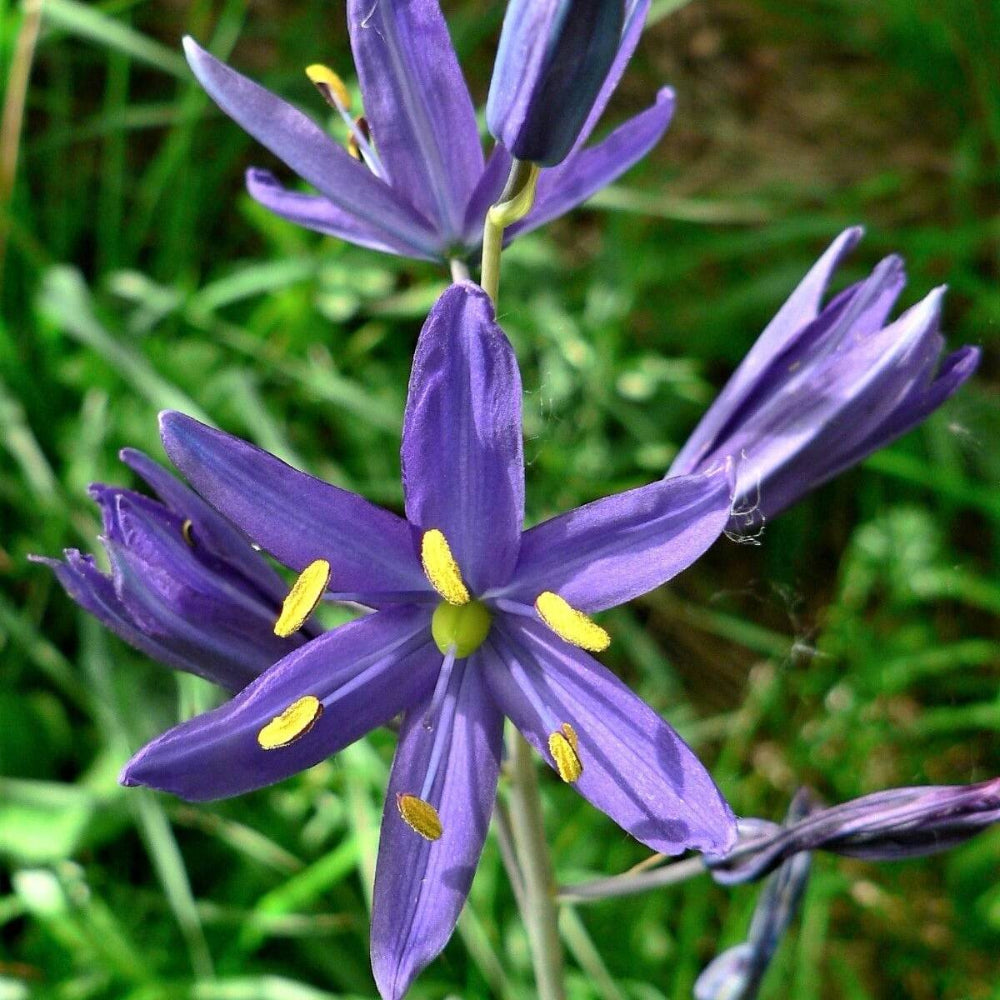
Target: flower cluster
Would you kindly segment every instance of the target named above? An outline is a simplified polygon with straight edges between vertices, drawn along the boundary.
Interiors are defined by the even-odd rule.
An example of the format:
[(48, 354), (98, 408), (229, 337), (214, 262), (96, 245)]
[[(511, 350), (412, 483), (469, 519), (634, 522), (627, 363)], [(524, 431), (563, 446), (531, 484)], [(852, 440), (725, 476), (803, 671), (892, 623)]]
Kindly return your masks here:
[[(756, 528), (811, 489), (924, 420), (974, 372), (979, 352), (968, 346), (942, 358), (940, 289), (891, 321), (904, 281), (902, 261), (890, 256), (867, 277), (823, 304), (833, 272), (862, 235), (856, 228), (839, 235), (764, 331), (662, 479), (582, 506), (525, 530), (520, 373), (491, 299), (501, 242), (564, 213), (619, 176), (660, 140), (674, 110), (671, 91), (594, 146), (586, 145), (639, 39), (650, 0), (510, 0), (486, 110), (496, 147), (484, 157), (473, 106), (436, 0), (347, 0), (347, 18), (364, 108), (356, 118), (344, 80), (325, 65), (308, 66), (307, 74), (349, 130), (345, 149), (298, 109), (232, 70), (188, 38), (184, 45), (194, 74), (219, 106), (318, 192), (291, 191), (263, 169), (246, 174), (250, 195), (289, 221), (380, 251), (466, 266), (469, 256), (483, 247), (483, 286), (457, 279), (430, 311), (415, 351), (402, 432), (403, 516), (298, 471), (246, 442), (172, 411), (161, 416), (163, 448), (193, 490), (137, 451), (121, 455), (160, 497), (95, 485), (111, 574), (74, 549), (49, 564), (70, 596), (129, 642), (163, 664), (211, 679), (234, 695), (226, 704), (164, 732), (126, 763), (120, 779), (198, 801), (233, 796), (285, 779), (403, 715), (383, 816), (372, 913), (372, 965), (382, 997), (398, 999), (452, 935), (487, 835), (501, 769), (504, 722), (508, 718), (555, 773), (639, 841), (664, 854), (701, 850), (720, 881), (762, 876), (776, 868), (748, 943), (706, 972), (698, 996), (715, 996), (735, 976), (755, 982), (794, 911), (814, 849), (881, 858), (956, 842), (996, 815), (996, 784), (975, 789), (970, 800), (944, 790), (903, 790), (818, 813), (799, 802), (785, 827), (755, 826), (756, 839), (737, 842), (738, 824), (708, 772), (670, 726), (595, 659), (612, 637), (593, 616), (663, 585), (698, 559), (721, 535)], [(359, 606), (360, 618), (324, 632), (312, 618), (322, 600)], [(290, 591), (260, 550), (297, 575)]]

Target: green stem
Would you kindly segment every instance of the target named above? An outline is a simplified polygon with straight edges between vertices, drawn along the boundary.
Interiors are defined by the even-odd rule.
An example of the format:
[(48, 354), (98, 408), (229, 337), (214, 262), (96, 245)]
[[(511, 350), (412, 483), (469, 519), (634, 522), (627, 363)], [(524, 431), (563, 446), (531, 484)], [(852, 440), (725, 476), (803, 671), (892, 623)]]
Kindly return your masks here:
[(482, 251), (481, 286), (495, 303), (498, 295), (500, 274), (500, 259), (505, 229), (528, 214), (534, 202), (536, 187), (540, 168), (535, 164), (515, 159), (505, 187), (498, 201), (488, 210), (484, 226)]
[(468, 265), (465, 261), (458, 258), (450, 258), (449, 264), (452, 281), (456, 283), (470, 279), (470, 273)]
[(515, 733), (513, 742), (510, 805), (510, 817), (516, 852), (523, 881), (523, 905), (521, 910), (529, 938), (539, 1000), (565, 1000), (562, 946), (559, 931), (554, 879), (546, 841), (534, 758), (531, 748), (519, 733)]
[(707, 869), (700, 855), (645, 872), (624, 874), (563, 887), (559, 892), (557, 898), (559, 902), (577, 904), (642, 893), (655, 889), (676, 884), (704, 874)]

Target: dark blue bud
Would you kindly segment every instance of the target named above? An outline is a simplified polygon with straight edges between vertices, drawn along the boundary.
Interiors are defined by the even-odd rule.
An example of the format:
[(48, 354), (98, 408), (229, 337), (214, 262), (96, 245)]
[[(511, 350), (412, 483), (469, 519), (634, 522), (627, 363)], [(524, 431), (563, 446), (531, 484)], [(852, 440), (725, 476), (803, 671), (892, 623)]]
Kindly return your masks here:
[(579, 137), (617, 55), (621, 41), (625, 15), (625, 0), (511, 0), (505, 17), (487, 104), (487, 120), (491, 132), (516, 158), (551, 167), (564, 159)]

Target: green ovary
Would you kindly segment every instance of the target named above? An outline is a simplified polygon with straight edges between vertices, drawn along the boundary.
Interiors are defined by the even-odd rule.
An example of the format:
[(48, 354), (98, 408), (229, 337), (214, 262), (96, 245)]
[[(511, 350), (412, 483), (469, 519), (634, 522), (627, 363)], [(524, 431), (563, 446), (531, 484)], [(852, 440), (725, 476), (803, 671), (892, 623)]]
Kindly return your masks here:
[(453, 647), (457, 658), (467, 657), (481, 646), (488, 634), (491, 624), (491, 614), (483, 604), (477, 601), (457, 606), (444, 602), (439, 605), (434, 612), (431, 625), (433, 639), (441, 652), (445, 654)]

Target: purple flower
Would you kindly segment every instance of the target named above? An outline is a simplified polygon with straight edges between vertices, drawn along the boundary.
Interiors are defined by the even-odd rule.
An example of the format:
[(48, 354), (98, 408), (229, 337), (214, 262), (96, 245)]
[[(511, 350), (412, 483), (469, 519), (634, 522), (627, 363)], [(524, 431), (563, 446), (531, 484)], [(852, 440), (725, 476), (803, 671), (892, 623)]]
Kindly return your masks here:
[(625, 0), (509, 0), (487, 103), (487, 121), (491, 132), (516, 158), (552, 167), (563, 160), (575, 143), (618, 53), (624, 25)]
[[(467, 257), (479, 247), (487, 209), (499, 196), (511, 167), (510, 153), (498, 146), (487, 163), (484, 159), (474, 109), (437, 0), (347, 0), (348, 25), (364, 104), (364, 119), (355, 123), (347, 106), (348, 93), (337, 75), (319, 65), (308, 69), (316, 85), (349, 124), (356, 159), (297, 109), (213, 58), (188, 37), (184, 47), (195, 75), (219, 107), (318, 191), (313, 195), (286, 190), (268, 170), (251, 169), (246, 176), (249, 193), (260, 203), (290, 221), (360, 245), (408, 257), (438, 261)], [(634, 0), (617, 56), (570, 156), (556, 169), (541, 173), (533, 212), (508, 230), (508, 238), (534, 228), (578, 205), (637, 162), (662, 137), (673, 112), (673, 92), (661, 89), (655, 104), (588, 149), (583, 148), (638, 41), (650, 0)]]
[[(728, 949), (716, 957), (700, 975), (694, 986), (695, 1000), (752, 1000), (757, 996), (765, 974), (782, 939), (797, 914), (808, 880), (811, 864), (811, 854), (803, 853), (791, 856), (768, 879), (757, 902), (745, 942)], [(808, 793), (803, 791), (793, 799), (785, 823), (786, 827), (802, 819), (815, 807)]]
[(487, 831), (498, 779), (504, 716), (509, 717), (557, 774), (644, 844), (672, 855), (689, 847), (722, 854), (736, 836), (733, 816), (704, 768), (670, 726), (585, 651), (605, 649), (610, 636), (588, 615), (619, 604), (666, 582), (704, 552), (721, 533), (729, 514), (731, 484), (725, 470), (661, 481), (588, 504), (522, 533), (524, 498), (520, 378), (512, 348), (494, 319), (492, 303), (477, 285), (451, 285), (431, 311), (416, 349), (404, 423), (402, 457), (406, 519), (301, 473), (245, 442), (172, 412), (162, 416), (162, 440), (171, 459), (204, 498), (280, 562), (303, 573), (286, 603), (301, 621), (320, 598), (355, 601), (378, 610), (294, 649), (225, 706), (176, 727), (142, 749), (123, 770), (123, 783), (151, 785), (195, 801), (230, 796), (267, 785), (317, 763), (403, 711), (404, 716), (384, 811), (372, 917), (372, 963), (382, 996), (396, 999), (447, 942), (466, 897)]
[(741, 843), (725, 856), (706, 859), (716, 881), (728, 885), (761, 878), (798, 853), (820, 850), (868, 860), (894, 860), (933, 854), (950, 849), (1000, 821), (1000, 777), (976, 784), (952, 786), (901, 787), (867, 795), (830, 808), (814, 811), (797, 822), (780, 827), (753, 820), (749, 838), (744, 835), (744, 821), (740, 821)]
[(892, 256), (882, 261), (869, 277), (837, 295), (824, 307), (820, 306), (834, 270), (863, 235), (856, 227), (841, 234), (817, 262), (759, 338), (674, 461), (668, 475), (690, 474), (732, 455), (737, 462), (737, 496), (731, 528), (736, 531), (755, 528), (817, 486), (917, 425), (951, 396), (974, 372), (981, 352), (967, 345), (940, 360), (944, 342), (939, 330), (943, 288), (936, 289), (893, 322), (884, 325), (906, 281), (901, 258)]
[[(235, 527), (182, 483), (138, 450), (124, 449), (120, 458), (153, 488), (161, 502), (127, 489), (95, 484), (89, 490), (101, 510), (105, 534), (101, 538), (111, 566), (111, 576), (101, 573), (92, 556), (66, 549), (65, 560), (31, 557), (51, 568), (70, 597), (133, 646), (165, 665), (199, 675), (233, 692), (238, 692), (289, 651), (289, 642), (274, 635), (274, 623), (287, 589), (282, 579)], [(294, 646), (300, 645), (319, 632), (311, 627), (290, 640)]]

